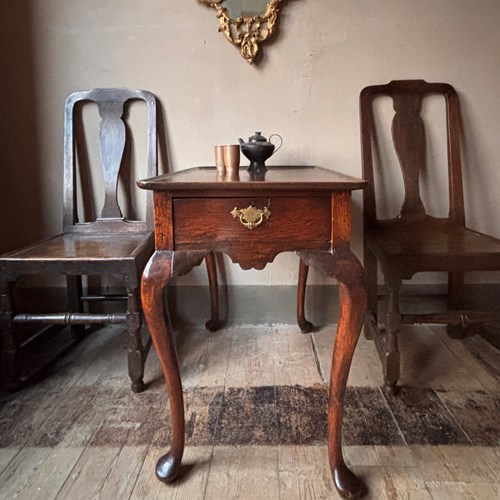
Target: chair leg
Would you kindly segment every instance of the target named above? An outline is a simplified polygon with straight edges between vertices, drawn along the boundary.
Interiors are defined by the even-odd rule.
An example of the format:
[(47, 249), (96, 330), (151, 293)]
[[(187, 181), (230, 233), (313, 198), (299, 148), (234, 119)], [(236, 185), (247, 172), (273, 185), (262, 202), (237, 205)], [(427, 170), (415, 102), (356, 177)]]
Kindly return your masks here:
[(13, 289), (15, 282), (2, 279), (0, 282), (0, 329), (2, 342), (1, 347), (2, 357), (1, 361), (6, 387), (10, 390), (19, 390), (21, 383), (21, 372), (19, 347), (14, 334), (13, 323)]
[[(464, 272), (450, 272), (448, 275), (448, 310), (460, 310), (464, 308)], [(453, 325), (449, 324), (447, 327), (447, 333), (451, 338), (460, 339), (468, 335), (465, 328), (461, 325)]]
[(308, 272), (308, 266), (300, 258), (299, 265), (298, 279), (297, 296), (297, 322), (302, 333), (310, 333), (315, 329), (314, 325), (305, 318), (305, 301), (306, 287)]
[[(83, 312), (83, 304), (81, 298), (83, 294), (82, 289), (82, 277), (78, 275), (67, 275), (66, 278), (67, 287), (68, 307), (69, 312), (76, 312), (80, 313)], [(85, 325), (71, 325), (71, 331), (74, 336), (78, 338), (82, 337), (85, 331)]]
[(401, 280), (395, 279), (390, 279), (387, 281), (388, 295), (388, 300), (385, 323), (384, 346), (385, 348), (383, 364), (384, 372), (384, 389), (394, 395), (397, 390), (396, 386), (400, 375), (400, 355), (398, 343), (398, 335), (401, 324), (401, 315), (399, 307), (399, 290), (401, 286)]
[(142, 320), (140, 312), (140, 297), (138, 288), (127, 289), (128, 298), (127, 307), (127, 319), (126, 323), (129, 336), (128, 361), (128, 370), (131, 381), (131, 388), (134, 393), (138, 393), (143, 391), (145, 387), (143, 379), (144, 374), (145, 354), (145, 350), (143, 346), (141, 332)]
[(377, 266), (377, 262), (376, 258), (365, 245), (364, 250), (364, 266), (366, 274), (367, 292), (367, 312), (364, 323), (364, 335), (367, 340), (372, 340), (373, 336), (371, 332), (370, 322), (374, 320), (376, 325), (377, 323), (378, 293)]

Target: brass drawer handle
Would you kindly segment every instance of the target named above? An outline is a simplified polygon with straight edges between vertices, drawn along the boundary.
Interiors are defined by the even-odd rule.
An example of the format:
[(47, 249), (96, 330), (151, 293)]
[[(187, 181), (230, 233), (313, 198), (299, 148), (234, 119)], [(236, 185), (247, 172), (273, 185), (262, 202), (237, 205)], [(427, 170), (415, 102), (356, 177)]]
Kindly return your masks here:
[(240, 222), (246, 227), (251, 230), (259, 226), (262, 222), (264, 218), (269, 219), (271, 214), (270, 210), (266, 207), (260, 209), (253, 207), (251, 204), (249, 207), (242, 209), (238, 209), (236, 206), (230, 213), (235, 219), (239, 218)]

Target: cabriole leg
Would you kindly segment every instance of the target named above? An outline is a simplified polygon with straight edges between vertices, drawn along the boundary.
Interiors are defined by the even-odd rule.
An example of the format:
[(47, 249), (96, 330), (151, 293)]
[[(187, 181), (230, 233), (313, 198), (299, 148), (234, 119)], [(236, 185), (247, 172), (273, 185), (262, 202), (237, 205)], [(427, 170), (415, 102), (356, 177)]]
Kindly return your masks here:
[(184, 414), (182, 389), (175, 345), (172, 332), (169, 328), (164, 303), (164, 292), (168, 282), (172, 279), (173, 252), (167, 251), (156, 251), (149, 261), (143, 273), (141, 290), (143, 310), (152, 339), (154, 345), (160, 360), (167, 388), (172, 419), (172, 445), (170, 451), (159, 459), (156, 466), (156, 475), (160, 480), (168, 483), (173, 481), (177, 476), (181, 463), (184, 447)]
[(332, 360), (332, 367), (330, 379), (328, 414), (328, 453), (332, 476), (338, 493), (345, 498), (359, 498), (367, 492), (363, 482), (346, 466), (342, 452), (341, 433), (345, 390), (351, 362), (360, 333), (366, 311), (367, 299), (364, 269), (354, 255), (347, 246), (338, 247), (333, 253), (323, 252), (300, 252), (300, 256), (304, 259), (307, 264), (315, 266), (331, 277), (336, 277), (339, 283), (340, 297), (340, 313)]
[(164, 304), (164, 293), (169, 281), (175, 276), (187, 273), (192, 267), (201, 263), (207, 252), (177, 252), (164, 250), (155, 252), (149, 261), (143, 273), (141, 292), (143, 309), (152, 340), (160, 361), (165, 379), (170, 407), (172, 426), (172, 442), (171, 449), (158, 460), (156, 467), (156, 476), (162, 481), (168, 483), (174, 481), (180, 469), (184, 446), (185, 432), (183, 396), (175, 343)]
[(220, 309), (218, 285), (217, 268), (215, 255), (212, 251), (206, 255), (205, 260), (207, 270), (209, 285), (211, 305), (211, 319), (206, 322), (206, 328), (211, 331), (216, 331), (224, 326), (224, 322), (220, 317)]
[(308, 333), (314, 330), (314, 325), (305, 318), (305, 300), (306, 288), (308, 272), (308, 266), (300, 258), (299, 263), (298, 281), (297, 292), (297, 320), (300, 330), (304, 333)]

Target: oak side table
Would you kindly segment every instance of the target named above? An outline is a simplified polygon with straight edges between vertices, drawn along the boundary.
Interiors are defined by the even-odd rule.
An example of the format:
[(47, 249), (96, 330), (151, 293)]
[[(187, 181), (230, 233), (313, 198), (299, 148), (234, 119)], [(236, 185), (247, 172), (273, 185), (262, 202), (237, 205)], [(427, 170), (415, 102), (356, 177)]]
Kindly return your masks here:
[(365, 181), (319, 167), (270, 167), (263, 180), (255, 180), (243, 169), (234, 177), (219, 177), (214, 167), (198, 167), (139, 181), (139, 187), (154, 191), (155, 251), (145, 269), (142, 279), (142, 301), (145, 317), (164, 373), (170, 404), (173, 432), (171, 449), (157, 461), (156, 474), (161, 481), (170, 482), (176, 478), (182, 459), (185, 435), (184, 408), (181, 381), (174, 340), (163, 303), (164, 290), (172, 278), (186, 273), (201, 262), (211, 251), (224, 252), (244, 269), (262, 269), (281, 252), (295, 251), (303, 262), (338, 280), (340, 293), (340, 314), (333, 354), (328, 405), (328, 454), (332, 476), (339, 495), (351, 498), (360, 497), (365, 491), (364, 485), (345, 464), (342, 453), (341, 434), (344, 395), (350, 365), (366, 310), (365, 271), (350, 249), (351, 221), (351, 191), (366, 187)]

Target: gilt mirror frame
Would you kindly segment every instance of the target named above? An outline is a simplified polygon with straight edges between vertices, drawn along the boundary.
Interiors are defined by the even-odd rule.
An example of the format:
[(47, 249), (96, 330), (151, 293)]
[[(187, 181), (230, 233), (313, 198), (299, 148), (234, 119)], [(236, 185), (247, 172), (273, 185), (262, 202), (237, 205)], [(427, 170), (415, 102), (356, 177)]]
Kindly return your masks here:
[(203, 4), (215, 8), (217, 12), (217, 17), (219, 20), (219, 29), (233, 45), (239, 46), (241, 56), (248, 62), (252, 64), (259, 49), (259, 44), (263, 42), (271, 36), (276, 28), (279, 10), (279, 6), (282, 0), (268, 0), (265, 12), (259, 15), (244, 17), (231, 18), (226, 8), (221, 5), (227, 0), (197, 0)]

